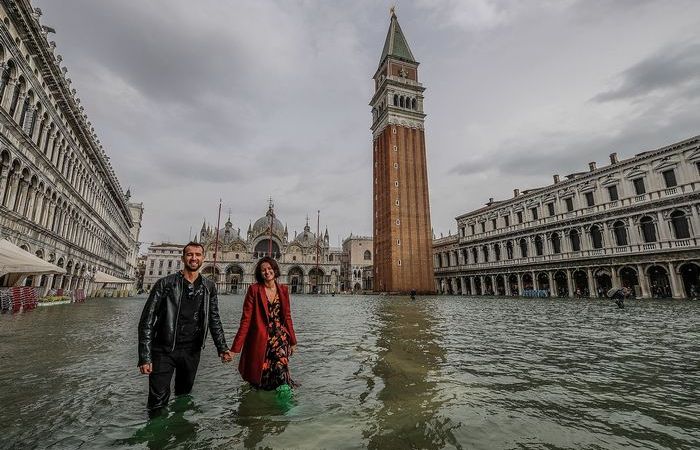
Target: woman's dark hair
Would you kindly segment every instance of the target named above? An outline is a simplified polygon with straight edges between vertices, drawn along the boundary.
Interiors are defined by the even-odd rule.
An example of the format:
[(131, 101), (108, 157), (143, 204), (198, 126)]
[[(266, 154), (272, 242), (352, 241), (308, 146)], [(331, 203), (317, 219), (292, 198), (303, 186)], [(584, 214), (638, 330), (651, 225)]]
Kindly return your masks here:
[(255, 278), (258, 283), (264, 283), (264, 279), (262, 275), (262, 270), (261, 268), (262, 264), (266, 262), (269, 263), (274, 272), (276, 278), (280, 277), (280, 270), (278, 265), (276, 261), (272, 258), (267, 255), (259, 260), (255, 267), (254, 274)]

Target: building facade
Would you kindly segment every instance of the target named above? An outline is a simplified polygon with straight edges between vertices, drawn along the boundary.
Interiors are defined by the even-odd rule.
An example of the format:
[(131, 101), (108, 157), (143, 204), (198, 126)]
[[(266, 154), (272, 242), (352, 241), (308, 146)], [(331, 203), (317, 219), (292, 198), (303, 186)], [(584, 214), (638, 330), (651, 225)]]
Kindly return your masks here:
[(614, 152), (610, 156), (610, 165), (599, 168), (591, 161), (588, 171), (569, 175), (563, 180), (556, 174), (551, 185), (522, 192), (515, 190), (513, 198), (500, 201), (490, 200), (486, 206), (456, 217), (458, 234), (434, 240), (435, 282), (439, 292), (467, 295), (548, 295), (564, 297), (602, 296), (612, 287), (629, 286), (638, 298), (662, 297), (685, 298), (697, 297), (700, 284), (700, 135), (656, 150), (646, 151), (621, 161)]
[[(205, 247), (205, 260), (202, 266), (202, 274), (215, 279), (220, 293), (245, 293), (249, 285), (255, 282), (254, 269), (259, 259), (264, 256), (272, 256), (279, 264), (281, 273), (280, 282), (288, 285), (291, 293), (333, 293), (340, 292), (340, 273), (342, 249), (330, 247), (328, 230), (321, 236), (311, 231), (308, 220), (302, 231), (290, 238), (287, 228), (275, 215), (273, 206), (270, 204), (266, 215), (249, 224), (246, 234), (242, 236), (240, 228), (234, 228), (229, 216), (224, 226), (218, 230), (204, 222), (196, 240)], [(144, 289), (149, 290), (157, 279), (181, 269), (182, 244), (154, 244), (149, 247), (146, 264), (146, 273), (144, 277)]]
[(373, 241), (372, 237), (366, 236), (353, 236), (352, 234), (342, 242), (341, 287), (341, 292), (355, 292), (368, 291), (372, 290), (372, 279), (367, 275), (368, 269), (370, 273), (373, 266)]
[(434, 292), (431, 228), (424, 129), (423, 94), (425, 89), (418, 80), (418, 63), (414, 58), (392, 8), (390, 25), (377, 71), (374, 75), (375, 93), (370, 103), (372, 110), (373, 154), (373, 196), (374, 290), (381, 292), (408, 292), (414, 290), (424, 293)]
[(40, 23), (41, 12), (26, 0), (0, 1), (0, 227), (3, 237), (35, 255), (65, 269), (67, 274), (29, 277), (24, 283), (40, 287), (40, 296), (53, 289), (82, 289), (89, 293), (94, 287), (92, 281), (95, 273), (102, 272), (124, 279), (135, 277), (136, 258), (142, 206), (130, 205), (74, 89), (53, 43), (48, 41), (48, 33), (54, 31)]

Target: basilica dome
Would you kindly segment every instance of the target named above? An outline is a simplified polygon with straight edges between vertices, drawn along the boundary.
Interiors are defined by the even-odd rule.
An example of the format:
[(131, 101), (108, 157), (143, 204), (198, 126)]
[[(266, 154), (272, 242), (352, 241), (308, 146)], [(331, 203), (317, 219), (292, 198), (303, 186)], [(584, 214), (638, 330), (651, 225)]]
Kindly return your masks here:
[(270, 217), (273, 217), (272, 225), (272, 229), (273, 235), (281, 237), (285, 234), (285, 228), (281, 222), (274, 215), (273, 209), (270, 207), (266, 215), (256, 220), (252, 228), (253, 236), (258, 236), (262, 234), (269, 234), (270, 221)]

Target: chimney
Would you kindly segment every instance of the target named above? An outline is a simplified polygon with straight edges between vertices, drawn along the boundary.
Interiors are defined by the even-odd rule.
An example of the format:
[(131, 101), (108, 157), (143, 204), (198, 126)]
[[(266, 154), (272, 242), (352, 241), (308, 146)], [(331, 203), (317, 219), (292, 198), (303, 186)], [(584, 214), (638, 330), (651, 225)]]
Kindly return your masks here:
[(519, 194), (519, 189), (514, 189), (513, 191), (514, 197), (517, 197)]
[(616, 164), (618, 163), (618, 159), (617, 154), (616, 152), (610, 154), (610, 162), (612, 166), (612, 164)]
[(489, 199), (488, 205), (494, 204), (493, 203), (493, 199), (492, 197), (490, 198)]
[(553, 177), (554, 184), (556, 184), (560, 183), (560, 176), (558, 174), (554, 174)]
[(596, 162), (589, 162), (589, 170), (592, 171), (596, 170)]

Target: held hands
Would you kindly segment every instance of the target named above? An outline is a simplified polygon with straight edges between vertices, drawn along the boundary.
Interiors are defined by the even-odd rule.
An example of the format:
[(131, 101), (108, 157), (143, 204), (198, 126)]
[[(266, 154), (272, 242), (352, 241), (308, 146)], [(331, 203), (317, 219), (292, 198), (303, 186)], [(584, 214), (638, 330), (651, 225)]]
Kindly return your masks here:
[(290, 356), (294, 354), (295, 353), (296, 353), (297, 346), (296, 345), (292, 345), (290, 348)]
[(221, 359), (222, 363), (227, 363), (232, 361), (234, 357), (234, 355), (230, 350), (226, 350), (219, 355)]
[(150, 363), (145, 363), (147, 364), (140, 365), (139, 368), (141, 374), (150, 374), (152, 371), (152, 364)]

